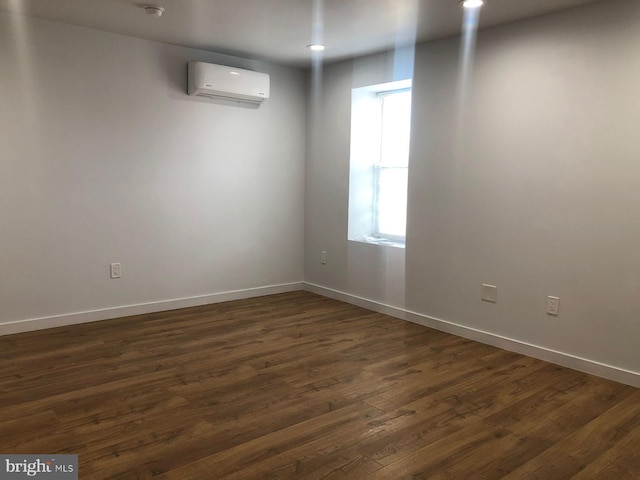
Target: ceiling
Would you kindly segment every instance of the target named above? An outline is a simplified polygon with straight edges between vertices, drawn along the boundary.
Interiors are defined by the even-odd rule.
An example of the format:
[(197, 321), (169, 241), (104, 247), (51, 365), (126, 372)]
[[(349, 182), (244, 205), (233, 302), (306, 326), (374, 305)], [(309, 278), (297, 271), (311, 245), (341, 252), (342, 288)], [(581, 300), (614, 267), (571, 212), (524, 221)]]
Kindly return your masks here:
[[(396, 45), (452, 36), (460, 32), (463, 14), (456, 0), (150, 0), (145, 3), (134, 0), (0, 0), (0, 10), (152, 40), (246, 57), (264, 59), (279, 63), (302, 67), (310, 65), (310, 53), (305, 46), (313, 42), (324, 42), (328, 48), (322, 54), (325, 61), (333, 61), (392, 48)], [(601, 0), (488, 0), (481, 12), (480, 23), (481, 28), (557, 11)], [(159, 18), (146, 15), (143, 8), (146, 4), (166, 7), (164, 15)]]

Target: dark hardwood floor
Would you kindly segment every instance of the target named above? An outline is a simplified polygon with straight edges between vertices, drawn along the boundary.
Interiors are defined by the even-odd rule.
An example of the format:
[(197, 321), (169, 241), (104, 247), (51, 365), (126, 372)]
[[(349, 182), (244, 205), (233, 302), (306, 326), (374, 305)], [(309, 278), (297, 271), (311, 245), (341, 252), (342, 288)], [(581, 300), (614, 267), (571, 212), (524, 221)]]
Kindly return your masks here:
[(0, 453), (78, 453), (81, 479), (131, 478), (186, 479), (548, 479), (640, 479), (640, 390), (385, 316), (306, 292), (286, 294), (0, 337)]

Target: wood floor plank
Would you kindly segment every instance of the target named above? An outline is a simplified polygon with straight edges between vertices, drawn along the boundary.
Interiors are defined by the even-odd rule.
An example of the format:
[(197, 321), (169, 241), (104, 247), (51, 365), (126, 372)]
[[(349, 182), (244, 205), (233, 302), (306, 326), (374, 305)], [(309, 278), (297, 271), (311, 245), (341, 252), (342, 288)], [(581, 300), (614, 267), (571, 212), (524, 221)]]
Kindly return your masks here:
[[(640, 412), (638, 408), (640, 401), (640, 390), (617, 402), (613, 406), (573, 432), (560, 442), (543, 452), (513, 471), (503, 478), (511, 480), (541, 478), (546, 478), (552, 475), (559, 475), (563, 478), (570, 478), (576, 475), (588, 465), (619, 442), (631, 432), (640, 426)], [(598, 405), (603, 405), (599, 402), (595, 404), (589, 396), (585, 401)]]
[(310, 293), (296, 292), (0, 337), (0, 453), (78, 453), (82, 479), (364, 479), (554, 479), (640, 478), (637, 446), (640, 441), (640, 390), (501, 350)]
[(319, 416), (284, 429), (276, 431), (198, 461), (173, 470), (159, 478), (175, 479), (184, 478), (207, 478), (208, 473), (215, 471), (217, 476), (223, 478), (228, 475), (250, 468), (252, 464), (303, 445), (310, 448), (309, 444), (320, 441), (321, 447), (335, 449), (347, 434), (350, 440), (354, 442), (354, 437), (366, 434), (366, 423), (382, 414), (377, 409), (358, 403)]
[[(488, 428), (499, 426), (507, 427), (512, 433), (497, 441), (477, 448), (463, 459), (447, 467), (446, 472), (453, 478), (465, 478), (470, 470), (487, 479), (500, 479), (528, 459), (535, 458), (567, 438), (567, 436), (586, 425), (591, 421), (598, 417), (610, 407), (617, 404), (622, 400), (613, 394), (595, 403), (592, 395), (584, 395), (578, 390), (564, 395), (558, 404), (554, 401), (538, 403), (535, 414), (529, 414), (523, 417), (516, 417), (512, 415), (500, 415), (500, 420), (496, 421), (495, 415), (481, 421)], [(595, 386), (605, 392), (611, 389), (610, 385), (599, 385)], [(548, 473), (557, 476), (559, 471)]]
[(575, 480), (589, 480), (594, 479), (603, 480), (626, 479), (636, 479), (640, 478), (640, 427), (638, 427), (609, 449), (595, 460), (586, 465), (584, 469), (570, 479)]

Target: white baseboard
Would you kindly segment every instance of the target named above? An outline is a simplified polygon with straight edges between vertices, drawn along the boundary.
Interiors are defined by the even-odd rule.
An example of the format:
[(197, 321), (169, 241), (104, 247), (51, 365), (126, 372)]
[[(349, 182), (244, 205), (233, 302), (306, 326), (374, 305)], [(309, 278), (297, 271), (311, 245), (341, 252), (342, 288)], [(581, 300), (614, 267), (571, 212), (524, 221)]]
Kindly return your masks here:
[(621, 368), (539, 346), (454, 323), (397, 307), (385, 304), (332, 289), (305, 282), (304, 289), (308, 291), (395, 317), (438, 330), (518, 353), (583, 372), (601, 377), (636, 387), (640, 387), (640, 372), (629, 371)]
[(97, 321), (128, 316), (178, 309), (262, 296), (295, 291), (304, 289), (304, 282), (290, 283), (217, 293), (213, 294), (124, 306), (67, 314), (9, 322), (0, 324), (0, 336), (37, 330)]

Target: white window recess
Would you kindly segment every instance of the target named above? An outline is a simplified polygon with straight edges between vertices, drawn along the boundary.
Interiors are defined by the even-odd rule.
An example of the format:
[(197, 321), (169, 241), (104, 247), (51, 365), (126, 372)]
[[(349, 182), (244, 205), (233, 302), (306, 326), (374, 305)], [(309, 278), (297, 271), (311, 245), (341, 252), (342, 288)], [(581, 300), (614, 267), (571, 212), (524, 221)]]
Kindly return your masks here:
[(395, 82), (352, 89), (351, 146), (349, 196), (349, 240), (397, 246), (404, 246), (406, 233), (407, 192), (411, 113), (411, 80)]

